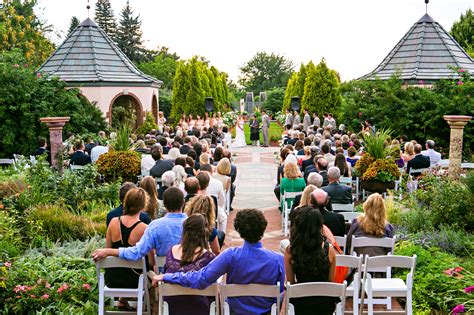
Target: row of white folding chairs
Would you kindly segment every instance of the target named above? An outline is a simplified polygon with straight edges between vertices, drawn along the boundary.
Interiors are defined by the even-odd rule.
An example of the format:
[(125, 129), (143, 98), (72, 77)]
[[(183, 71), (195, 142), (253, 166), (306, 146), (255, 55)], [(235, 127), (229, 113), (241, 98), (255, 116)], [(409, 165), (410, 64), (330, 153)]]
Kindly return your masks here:
[[(159, 283), (159, 315), (169, 315), (169, 307), (164, 298), (172, 296), (181, 296), (186, 295), (214, 297), (215, 301), (211, 303), (210, 314), (220, 314), (221, 312), (225, 315), (231, 314), (229, 305), (226, 298), (245, 297), (261, 297), (274, 298), (276, 302), (272, 305), (271, 312), (272, 315), (280, 314), (280, 287), (279, 283), (275, 285), (247, 284), (245, 285), (216, 283), (203, 290), (192, 289), (173, 284)], [(345, 303), (347, 282), (346, 284), (345, 280), (343, 284), (324, 282), (304, 283), (291, 285), (287, 282), (286, 289), (286, 306), (283, 314), (294, 315), (295, 313), (294, 306), (290, 303), (290, 299), (295, 298), (323, 296), (337, 297), (342, 300), (337, 304), (336, 315), (343, 315)]]
[(283, 205), (282, 210), (282, 227), (284, 232), (284, 236), (288, 236), (289, 232), (289, 216), (294, 200), (297, 196), (302, 194), (302, 191), (298, 192), (288, 192), (284, 191), (283, 196), (281, 196)]

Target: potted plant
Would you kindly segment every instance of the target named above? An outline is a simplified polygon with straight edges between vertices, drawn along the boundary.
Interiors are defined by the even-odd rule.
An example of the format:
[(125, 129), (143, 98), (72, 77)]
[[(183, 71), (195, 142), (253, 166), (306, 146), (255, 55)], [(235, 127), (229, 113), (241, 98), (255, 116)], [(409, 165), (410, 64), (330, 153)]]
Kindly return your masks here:
[(388, 189), (395, 189), (395, 180), (399, 179), (400, 172), (394, 160), (391, 156), (391, 149), (389, 145), (386, 145), (386, 141), (390, 136), (390, 130), (380, 130), (377, 134), (373, 135), (368, 134), (363, 136), (364, 142), (364, 153), (355, 166), (356, 175), (360, 177), (361, 188), (371, 192), (385, 193)]
[(103, 175), (106, 181), (114, 181), (120, 178), (124, 181), (130, 181), (135, 182), (137, 177), (140, 173), (141, 169), (141, 159), (140, 154), (134, 151), (130, 150), (130, 141), (131, 127), (127, 123), (118, 128), (117, 135), (112, 144), (109, 152), (102, 154), (97, 161), (98, 172)]

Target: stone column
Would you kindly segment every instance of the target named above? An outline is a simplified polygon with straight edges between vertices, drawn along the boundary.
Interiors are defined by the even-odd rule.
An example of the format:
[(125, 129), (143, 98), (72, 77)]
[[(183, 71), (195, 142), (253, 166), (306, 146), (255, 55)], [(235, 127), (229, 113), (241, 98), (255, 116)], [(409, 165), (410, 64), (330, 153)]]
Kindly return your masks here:
[(62, 148), (62, 133), (63, 127), (70, 119), (70, 117), (46, 117), (44, 118), (40, 118), (40, 121), (46, 124), (49, 129), (50, 135), (50, 143), (52, 166), (59, 171), (62, 172), (62, 165), (61, 161), (58, 161), (57, 157)]
[(470, 116), (445, 115), (443, 117), (447, 122), (450, 126), (451, 131), (450, 134), (450, 139), (449, 162), (449, 172), (454, 176), (458, 176), (460, 172), (460, 168), (462, 159), (462, 154), (463, 132), (464, 126), (473, 118)]

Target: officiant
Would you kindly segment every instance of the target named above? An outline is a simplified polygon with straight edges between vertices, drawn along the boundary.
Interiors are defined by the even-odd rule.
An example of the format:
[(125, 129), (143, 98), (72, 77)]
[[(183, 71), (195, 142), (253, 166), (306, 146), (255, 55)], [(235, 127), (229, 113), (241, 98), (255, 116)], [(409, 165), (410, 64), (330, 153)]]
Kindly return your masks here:
[(256, 117), (255, 113), (250, 120), (249, 122), (250, 130), (250, 139), (252, 142), (252, 146), (258, 146), (259, 142), (259, 135), (260, 125), (257, 118)]

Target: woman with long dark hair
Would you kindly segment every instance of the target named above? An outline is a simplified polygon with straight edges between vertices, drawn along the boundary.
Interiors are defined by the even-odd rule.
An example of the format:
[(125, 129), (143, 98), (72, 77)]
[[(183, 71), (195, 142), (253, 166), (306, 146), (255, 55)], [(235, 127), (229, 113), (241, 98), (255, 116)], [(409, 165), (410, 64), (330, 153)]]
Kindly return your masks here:
[[(172, 247), (167, 254), (164, 268), (165, 273), (186, 272), (200, 270), (212, 261), (215, 256), (209, 249), (208, 240), (209, 236), (209, 232), (207, 224), (207, 220), (202, 214), (191, 214), (184, 222), (181, 243)], [(169, 315), (190, 314), (202, 315), (209, 314), (209, 310), (211, 301), (208, 297), (192, 296), (181, 296), (179, 297), (168, 297), (163, 299), (169, 304)]]
[(352, 176), (351, 172), (350, 163), (347, 162), (345, 157), (343, 153), (337, 153), (335, 157), (334, 166), (338, 167), (340, 169), (340, 173), (342, 177), (350, 177)]
[[(303, 206), (294, 210), (293, 218), (290, 231), (290, 244), (286, 249), (284, 256), (285, 269), (287, 281), (291, 284), (313, 282), (333, 282), (335, 277), (336, 253), (332, 245), (328, 242), (323, 234), (323, 221), (320, 211), (309, 206)], [(300, 315), (311, 314), (315, 314), (316, 309), (318, 315), (328, 315), (333, 314), (336, 304), (336, 299), (329, 297), (306, 297), (300, 298), (290, 299), (290, 303), (294, 305), (296, 314)]]

